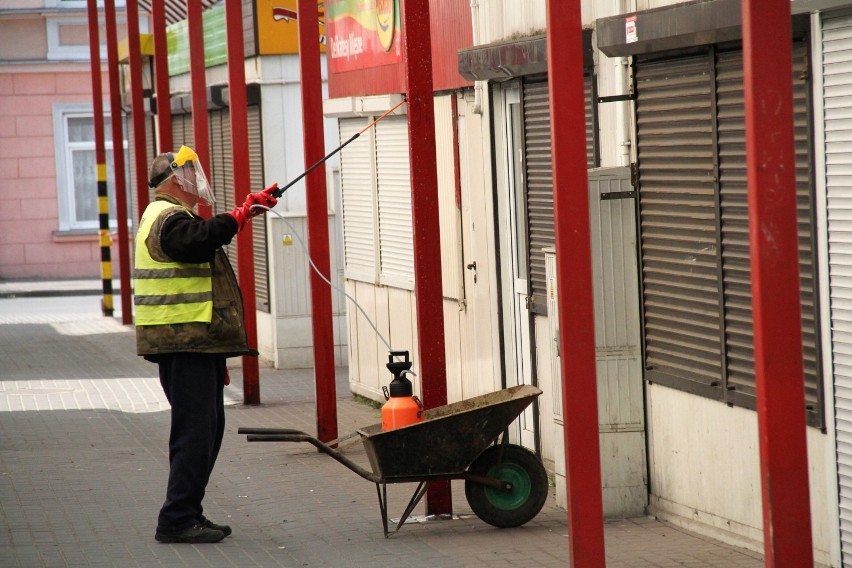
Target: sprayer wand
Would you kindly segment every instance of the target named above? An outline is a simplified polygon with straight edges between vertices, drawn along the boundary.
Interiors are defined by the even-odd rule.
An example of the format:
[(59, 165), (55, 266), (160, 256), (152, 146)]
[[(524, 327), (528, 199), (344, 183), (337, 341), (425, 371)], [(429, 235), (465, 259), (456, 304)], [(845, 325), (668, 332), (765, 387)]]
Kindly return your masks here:
[(302, 179), (330, 158), (342, 150), (346, 146), (355, 140), (363, 133), (367, 131), (402, 105), (407, 100), (404, 98), (394, 106), (355, 134), (331, 152), (315, 163), (297, 177), (284, 186), (271, 193), (275, 198), (280, 198), (286, 190)]

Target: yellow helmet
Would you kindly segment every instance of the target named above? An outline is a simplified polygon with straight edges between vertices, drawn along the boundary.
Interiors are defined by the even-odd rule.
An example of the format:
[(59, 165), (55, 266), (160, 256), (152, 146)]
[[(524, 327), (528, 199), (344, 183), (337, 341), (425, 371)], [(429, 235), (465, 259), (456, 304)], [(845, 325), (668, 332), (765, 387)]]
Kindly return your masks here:
[(199, 200), (205, 202), (209, 205), (213, 205), (215, 201), (212, 189), (206, 177), (197, 155), (192, 149), (186, 146), (181, 146), (178, 152), (173, 155), (170, 167), (182, 189), (186, 192), (198, 196)]

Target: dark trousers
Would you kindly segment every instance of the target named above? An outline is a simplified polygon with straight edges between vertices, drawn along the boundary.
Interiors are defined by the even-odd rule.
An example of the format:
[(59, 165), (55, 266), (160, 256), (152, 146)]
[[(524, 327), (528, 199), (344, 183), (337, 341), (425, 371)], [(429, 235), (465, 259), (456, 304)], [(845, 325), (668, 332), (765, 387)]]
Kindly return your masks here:
[(191, 353), (176, 353), (162, 356), (158, 361), (160, 381), (171, 408), (171, 426), (169, 442), (169, 462), (170, 466), (166, 498), (158, 517), (158, 531), (176, 531), (188, 528), (200, 520), (203, 510), (202, 503), (207, 485), (221, 446), (225, 424), (223, 393), (226, 371), (226, 361), (222, 355)]

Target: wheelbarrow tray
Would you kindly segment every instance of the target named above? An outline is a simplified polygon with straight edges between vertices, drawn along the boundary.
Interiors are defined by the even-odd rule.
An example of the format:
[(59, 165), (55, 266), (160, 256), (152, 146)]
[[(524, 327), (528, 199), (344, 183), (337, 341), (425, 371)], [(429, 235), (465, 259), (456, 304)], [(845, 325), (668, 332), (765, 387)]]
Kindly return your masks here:
[(381, 423), (358, 429), (374, 474), (387, 483), (395, 483), (462, 474), (481, 452), (491, 445), (541, 392), (536, 386), (521, 385), (424, 411), (423, 421), (407, 426), (382, 432)]

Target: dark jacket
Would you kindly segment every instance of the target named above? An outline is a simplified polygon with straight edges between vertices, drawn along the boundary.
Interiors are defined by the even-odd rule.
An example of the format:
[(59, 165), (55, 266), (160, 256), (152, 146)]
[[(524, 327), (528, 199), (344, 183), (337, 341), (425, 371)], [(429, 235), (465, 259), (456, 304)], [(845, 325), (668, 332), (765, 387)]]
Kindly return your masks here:
[[(188, 323), (164, 325), (136, 326), (137, 354), (155, 362), (158, 355), (179, 352), (213, 353), (231, 356), (250, 354), (243, 324), (244, 316), (242, 297), (234, 272), (222, 247), (228, 244), (237, 233), (238, 227), (233, 217), (227, 214), (220, 214), (206, 220), (191, 214), (181, 207), (177, 206), (165, 211), (155, 220), (146, 243), (149, 252), (155, 260), (188, 263), (211, 262), (212, 270), (213, 314), (211, 323)], [(157, 198), (178, 203), (170, 198), (159, 196)]]

